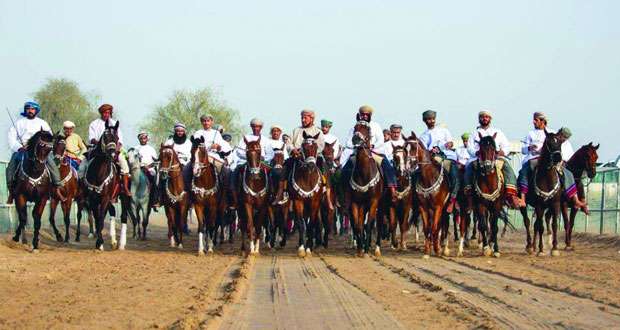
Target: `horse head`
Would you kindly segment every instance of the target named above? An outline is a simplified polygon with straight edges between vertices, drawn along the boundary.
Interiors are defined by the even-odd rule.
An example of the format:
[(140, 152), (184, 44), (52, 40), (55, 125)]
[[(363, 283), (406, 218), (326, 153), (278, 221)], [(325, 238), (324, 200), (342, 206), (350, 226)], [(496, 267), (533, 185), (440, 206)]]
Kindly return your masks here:
[(273, 153), (273, 157), (270, 163), (271, 167), (275, 169), (282, 169), (284, 164), (285, 159), (284, 158), (284, 146), (281, 147), (283, 148), (274, 148), (272, 149)]
[(584, 148), (585, 154), (585, 162), (584, 166), (587, 173), (588, 178), (593, 179), (596, 175), (596, 163), (598, 159), (598, 155), (597, 151), (601, 145), (598, 143), (595, 147), (591, 141), (588, 145), (583, 146), (580, 150)]
[(115, 157), (118, 150), (119, 146), (118, 130), (120, 122), (116, 120), (116, 124), (113, 126), (108, 125), (110, 124), (106, 120), (104, 131), (99, 142), (99, 150), (106, 155), (109, 159), (113, 159)]
[(64, 156), (66, 149), (66, 139), (64, 135), (60, 134), (59, 130), (54, 136), (53, 143), (53, 148), (52, 150), (54, 158), (58, 160), (62, 160)]
[(41, 164), (45, 163), (49, 154), (52, 150), (53, 146), (53, 135), (45, 130), (41, 127), (41, 129), (30, 138), (27, 143), (27, 154), (29, 158), (36, 161)]
[(396, 144), (396, 146), (392, 144), (392, 156), (394, 164), (394, 168), (395, 168), (399, 176), (407, 176), (410, 171), (410, 160), (408, 156), (407, 146), (405, 145), (401, 146)]
[(542, 147), (541, 154), (541, 159), (544, 164), (549, 168), (562, 162), (561, 146), (562, 142), (558, 139), (558, 134), (549, 132), (545, 129), (545, 133), (546, 137)]
[(318, 133), (313, 136), (309, 135), (304, 131), (302, 135), (303, 136), (303, 140), (301, 145), (301, 149), (303, 160), (306, 165), (311, 164), (316, 164), (317, 160), (318, 148), (316, 141), (321, 133)]
[(497, 156), (498, 155), (497, 148), (495, 140), (497, 133), (496, 133), (491, 136), (483, 136), (478, 132), (480, 138), (479, 145), (478, 159), (477, 161), (482, 174), (486, 176), (495, 172)]
[(206, 167), (210, 164), (210, 160), (206, 146), (204, 136), (199, 137), (201, 138), (196, 138), (191, 135), (190, 140), (192, 144), (192, 154), (191, 159), (193, 163), (193, 173), (194, 177), (199, 176), (202, 169)]
[(336, 155), (336, 151), (334, 147), (336, 143), (335, 140), (333, 143), (329, 144), (330, 143), (325, 143), (322, 151), (322, 155), (328, 170), (332, 173), (336, 171), (337, 167), (337, 165), (335, 161)]
[(159, 170), (164, 180), (168, 178), (169, 172), (174, 171), (180, 170), (180, 162), (177, 154), (172, 145), (167, 145), (162, 143), (160, 147), (159, 158), (160, 162), (160, 166)]
[(261, 146), (260, 142), (261, 138), (260, 135), (257, 140), (253, 141), (248, 141), (244, 136), (244, 141), (246, 145), (246, 165), (249, 170), (250, 174), (257, 177), (260, 173), (261, 151)]

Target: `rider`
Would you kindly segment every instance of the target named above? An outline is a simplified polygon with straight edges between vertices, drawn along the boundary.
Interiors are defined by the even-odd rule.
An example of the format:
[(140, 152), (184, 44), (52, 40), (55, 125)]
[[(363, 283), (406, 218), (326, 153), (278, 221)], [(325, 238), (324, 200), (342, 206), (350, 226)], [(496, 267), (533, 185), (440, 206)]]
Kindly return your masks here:
[[(523, 158), (521, 170), (519, 171), (518, 182), (521, 198), (525, 200), (528, 190), (529, 181), (532, 173), (536, 166), (546, 137), (546, 132), (554, 132), (547, 127), (547, 118), (545, 114), (541, 112), (534, 112), (533, 119), (534, 130), (530, 131), (523, 141), (522, 153), (526, 156)], [(566, 196), (573, 201), (576, 207), (581, 209), (587, 213), (587, 203), (583, 202), (579, 200), (573, 175), (563, 164), (562, 169), (563, 181)], [(561, 147), (561, 152), (563, 163), (569, 160), (572, 156), (574, 152), (572, 146), (568, 140), (572, 134), (568, 128), (561, 128), (558, 132), (558, 138), (562, 142)]]
[(271, 146), (272, 150), (275, 149), (283, 149), (284, 159), (288, 159), (288, 154), (286, 148), (286, 146), (282, 138), (282, 127), (278, 125), (272, 125), (270, 129), (270, 133), (271, 137), (268, 139), (269, 143)]
[[(301, 118), (301, 125), (293, 130), (290, 144), (286, 144), (286, 141), (284, 141), (287, 147), (287, 151), (290, 156), (285, 163), (283, 175), (280, 179), (277, 192), (272, 205), (275, 205), (284, 199), (284, 193), (286, 186), (294, 161), (301, 159), (302, 154), (301, 149), (304, 140), (303, 133), (305, 132), (307, 136), (313, 136), (318, 135), (315, 141), (317, 145), (317, 155), (321, 154), (324, 147), (323, 133), (319, 128), (314, 125), (315, 116), (315, 112), (309, 109), (305, 109), (300, 112)], [(330, 198), (328, 198), (328, 206), (333, 209)], [(324, 183), (326, 179), (323, 177)]]
[[(479, 125), (473, 135), (473, 141), (469, 143), (469, 151), (471, 155), (477, 155), (479, 148), (480, 136), (495, 136), (495, 142), (498, 150), (499, 158), (499, 166), (502, 170), (507, 200), (511, 207), (518, 208), (525, 206), (525, 202), (517, 196), (516, 181), (516, 177), (512, 168), (505, 158), (509, 151), (509, 142), (503, 132), (495, 127), (491, 127), (492, 115), (490, 111), (482, 111), (478, 113)], [(467, 197), (469, 211), (473, 206), (473, 196), (471, 190), (472, 186), (473, 168), (473, 164), (478, 157), (472, 157), (466, 167), (464, 178), (464, 191)]]
[(460, 168), (464, 168), (472, 157), (472, 156), (469, 151), (469, 144), (470, 134), (468, 133), (462, 133), (461, 137), (463, 144), (463, 145), (457, 148), (456, 151), (457, 161), (459, 165)]
[(82, 138), (77, 134), (73, 132), (75, 127), (74, 123), (70, 121), (65, 121), (63, 124), (63, 128), (66, 146), (65, 149), (65, 154), (70, 160), (71, 166), (76, 169), (80, 166), (79, 165), (84, 158), (84, 155), (87, 151), (87, 147), (84, 142)]
[[(33, 135), (42, 130), (52, 133), (51, 129), (47, 122), (42, 119), (37, 117), (40, 111), (40, 107), (38, 103), (31, 101), (25, 103), (21, 115), (23, 118), (19, 119), (8, 131), (8, 141), (12, 154), (5, 172), (8, 191), (8, 195), (7, 204), (12, 204), (14, 195), (15, 176), (20, 162), (25, 159), (26, 154), (27, 142)], [(46, 161), (46, 165), (49, 171), (55, 194), (60, 200), (64, 200), (64, 197), (58, 188), (61, 184), (59, 169), (54, 162), (52, 153), (50, 153)]]
[(446, 209), (446, 213), (452, 213), (456, 200), (459, 189), (458, 172), (456, 163), (457, 156), (454, 150), (454, 144), (452, 136), (448, 129), (444, 127), (438, 127), (435, 125), (436, 121), (436, 112), (432, 110), (428, 110), (422, 113), (423, 120), (427, 127), (427, 131), (423, 132), (419, 139), (424, 145), (426, 149), (430, 151), (435, 161), (443, 166), (444, 170), (448, 173), (450, 190), (450, 199)]
[(190, 162), (191, 154), (192, 144), (186, 133), (186, 127), (183, 123), (177, 122), (174, 126), (174, 133), (168, 140), (164, 142), (164, 145), (171, 146), (176, 153), (180, 163), (182, 167), (182, 172), (184, 184), (184, 188), (187, 192), (190, 190), (192, 175), (192, 171), (190, 166), (185, 166)]
[(324, 142), (329, 144), (333, 144), (334, 153), (336, 165), (339, 161), (338, 156), (341, 150), (341, 146), (338, 137), (331, 133), (330, 132), (333, 124), (331, 120), (325, 119), (321, 119), (321, 129), (323, 134)]
[[(96, 119), (89, 124), (89, 141), (92, 146), (98, 143), (105, 130), (106, 121), (110, 127), (116, 125), (116, 120), (112, 118), (113, 112), (113, 106), (109, 104), (104, 104), (99, 107), (100, 118)], [(129, 189), (129, 169), (126, 158), (119, 151), (117, 161), (120, 168), (120, 174), (121, 174), (124, 192), (127, 196), (131, 196), (131, 193)], [(87, 157), (80, 165), (79, 170), (79, 177), (82, 178), (85, 176), (90, 161)], [(121, 150), (123, 143), (123, 136), (120, 127), (117, 132), (118, 141), (119, 145), (117, 146), (118, 150)]]
[[(372, 151), (372, 155), (377, 165), (381, 167), (387, 189), (390, 191), (392, 199), (396, 200), (397, 196), (396, 189), (397, 183), (394, 168), (386, 158), (384, 154), (384, 140), (382, 135), (382, 130), (379, 124), (371, 120), (373, 112), (373, 108), (367, 105), (363, 105), (359, 109), (355, 119), (359, 122), (366, 122), (370, 128), (370, 148)], [(350, 161), (350, 157), (354, 152), (355, 148), (353, 144), (354, 130), (353, 127), (350, 131), (345, 148), (341, 156), (340, 163), (344, 164), (342, 171), (342, 182), (349, 182), (353, 169), (353, 162)]]
[(389, 129), (390, 135), (390, 140), (384, 145), (384, 149), (385, 155), (389, 161), (393, 163), (393, 147), (401, 147), (405, 146), (405, 141), (402, 135), (402, 126), (399, 124), (392, 124)]
[(391, 136), (390, 131), (389, 129), (383, 129), (383, 140), (385, 144), (391, 140)]
[(139, 157), (140, 167), (143, 169), (151, 187), (152, 187), (150, 199), (154, 201), (153, 206), (155, 209), (159, 204), (152, 196), (159, 196), (156, 192), (155, 177), (156, 179), (156, 170), (153, 166), (153, 164), (158, 157), (156, 150), (152, 146), (148, 144), (149, 140), (149, 136), (147, 132), (141, 131), (137, 136), (139, 143), (135, 148)]

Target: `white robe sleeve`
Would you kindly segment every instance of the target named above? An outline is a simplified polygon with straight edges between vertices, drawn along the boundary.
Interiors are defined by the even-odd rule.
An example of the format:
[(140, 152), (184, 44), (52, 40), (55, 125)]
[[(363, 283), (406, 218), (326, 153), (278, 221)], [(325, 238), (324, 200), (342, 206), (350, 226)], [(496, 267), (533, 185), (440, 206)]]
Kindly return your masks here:
[(87, 143), (90, 144), (93, 139), (98, 141), (99, 140), (99, 136), (97, 136), (96, 121), (93, 121), (89, 126), (88, 140)]
[(8, 140), (10, 149), (14, 152), (16, 152), (21, 148), (23, 147), (18, 137), (17, 129), (13, 126), (9, 129), (8, 134)]

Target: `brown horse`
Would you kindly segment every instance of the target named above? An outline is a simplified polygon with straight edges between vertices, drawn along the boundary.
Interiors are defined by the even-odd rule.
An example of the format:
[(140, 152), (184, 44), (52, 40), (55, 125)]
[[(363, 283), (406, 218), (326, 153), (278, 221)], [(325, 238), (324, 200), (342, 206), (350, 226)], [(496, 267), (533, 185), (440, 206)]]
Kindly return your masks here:
[[(461, 256), (463, 248), (462, 245), (468, 247), (474, 244), (478, 244), (477, 233), (477, 220), (474, 216), (473, 218), (471, 210), (468, 210), (467, 199), (465, 192), (464, 185), (461, 185), (457, 196), (457, 202), (459, 207), (455, 208), (454, 213), (455, 221), (458, 225), (458, 233), (460, 234), (459, 245), (457, 256)], [(465, 165), (458, 163), (454, 164), (458, 167), (458, 180), (463, 183), (464, 179)], [(471, 226), (471, 237), (469, 232)]]
[[(411, 148), (410, 153), (418, 167), (415, 176), (415, 197), (417, 200), (418, 210), (423, 221), (423, 228), (425, 237), (424, 258), (430, 258), (431, 248), (433, 248), (436, 255), (440, 255), (440, 231), (442, 226), (444, 230), (448, 227), (440, 222), (448, 217), (443, 217), (443, 213), (449, 197), (449, 190), (448, 181), (442, 165), (435, 160), (429, 151), (425, 149), (424, 144), (416, 136), (413, 131), (409, 139)], [(449, 255), (448, 239), (446, 240), (443, 255)]]
[[(349, 178), (349, 182), (345, 183), (345, 200), (347, 205), (350, 205), (350, 214), (353, 227), (354, 237), (357, 247), (357, 253), (359, 257), (369, 252), (371, 241), (371, 233), (376, 221), (378, 207), (383, 193), (383, 179), (381, 175), (380, 170), (373, 157), (370, 144), (370, 127), (368, 123), (364, 121), (358, 121), (354, 128), (354, 135), (352, 138), (352, 142), (356, 150), (352, 172)], [(375, 249), (375, 256), (381, 256), (380, 243), (382, 234), (380, 226), (378, 229), (377, 242)]]
[[(397, 187), (397, 195), (396, 201), (392, 201), (391, 193), (383, 193), (382, 205), (382, 209), (387, 217), (389, 227), (388, 231), (390, 235), (392, 248), (397, 248), (403, 251), (407, 250), (406, 239), (406, 234), (409, 229), (409, 220), (411, 216), (413, 203), (411, 174), (413, 169), (411, 159), (408, 152), (408, 144), (401, 146), (393, 146), (392, 149), (393, 164), (396, 171)], [(398, 225), (400, 232), (400, 242), (396, 238), (396, 228)], [(381, 226), (380, 221), (384, 221), (385, 217), (379, 216), (377, 226)]]
[(542, 147), (537, 167), (533, 172), (533, 176), (530, 181), (530, 185), (535, 189), (528, 190), (527, 199), (528, 204), (534, 207), (536, 218), (534, 225), (534, 233), (533, 242), (530, 233), (530, 221), (528, 217), (526, 208), (521, 208), (521, 211), (526, 229), (527, 239), (526, 251), (532, 254), (536, 245), (536, 240), (539, 239), (538, 250), (538, 256), (544, 255), (543, 250), (544, 217), (546, 211), (550, 212), (552, 219), (552, 247), (551, 252), (552, 256), (559, 256), (559, 251), (557, 248), (557, 235), (558, 219), (561, 209), (561, 201), (563, 193), (562, 186), (559, 173), (562, 160), (561, 149), (561, 144), (556, 134), (545, 131), (546, 137)]
[[(336, 158), (334, 146), (336, 142), (330, 144), (326, 142), (320, 156), (317, 161), (317, 166), (324, 170), (325, 179), (326, 179), (324, 190), (330, 192), (323, 194), (323, 198), (321, 199), (320, 214), (322, 228), (319, 230), (319, 237), (324, 247), (328, 248), (329, 235), (336, 230), (335, 223), (336, 210), (329, 207), (329, 204), (336, 205), (336, 193), (332, 181), (335, 174), (338, 168), (335, 159)], [(331, 203), (327, 203), (329, 198)], [(322, 239), (320, 236), (322, 230)]]
[[(96, 238), (96, 249), (104, 250), (104, 242), (102, 233), (104, 226), (105, 215), (110, 208), (113, 200), (119, 189), (119, 180), (116, 167), (114, 161), (118, 148), (118, 137), (117, 133), (119, 125), (118, 120), (114, 126), (110, 126), (106, 122), (104, 131), (96, 147), (92, 152), (92, 157), (88, 166), (84, 179), (86, 197), (89, 208), (93, 215), (95, 222)], [(110, 232), (112, 247), (116, 248), (117, 244), (116, 239), (114, 218), (110, 221)]]
[[(495, 137), (497, 135), (483, 137), (479, 134), (480, 139), (479, 146), (478, 158), (474, 164), (473, 175), (473, 180), (474, 191), (473, 195), (475, 208), (475, 216), (478, 220), (478, 227), (482, 240), (483, 250), (484, 256), (491, 256), (500, 257), (498, 241), (498, 221), (500, 217), (504, 218), (503, 210), (503, 206), (505, 202), (505, 191), (501, 171), (498, 167), (498, 153), (496, 148)], [(461, 236), (457, 256), (462, 256), (465, 237)], [(490, 226), (490, 241), (486, 236)], [(488, 246), (490, 242), (492, 246)]]
[(213, 253), (213, 248), (216, 231), (216, 219), (218, 215), (218, 206), (223, 195), (221, 186), (215, 165), (211, 162), (215, 161), (208, 153), (203, 136), (196, 140), (193, 136), (190, 139), (193, 145), (192, 156), (193, 176), (191, 190), (191, 200), (198, 222), (198, 255), (203, 255), (205, 251), (204, 242), (206, 238), (208, 253)]
[(237, 181), (241, 180), (241, 182), (235, 184), (234, 189), (243, 188), (238, 191), (239, 201), (239, 214), (241, 221), (241, 228), (243, 237), (241, 247), (242, 251), (248, 253), (246, 245), (246, 238), (249, 239), (249, 254), (259, 254), (260, 236), (262, 233), (263, 226), (267, 225), (267, 212), (269, 201), (269, 177), (268, 168), (261, 163), (261, 150), (260, 137), (255, 141), (248, 141), (244, 138), (246, 145), (246, 163), (237, 170), (241, 171), (241, 175), (237, 175)]
[[(319, 214), (321, 201), (323, 197), (323, 180), (321, 172), (317, 164), (318, 146), (315, 141), (320, 135), (309, 136), (303, 131), (303, 141), (301, 147), (301, 159), (293, 162), (288, 186), (289, 194), (292, 202), (295, 218), (295, 225), (299, 231), (299, 238), (298, 255), (301, 257), (311, 254), (314, 247), (315, 241), (320, 240)], [(306, 241), (304, 246), (304, 236)]]
[[(54, 138), (53, 156), (59, 163), (59, 171), (61, 179), (61, 187), (59, 188), (66, 200), (62, 201), (52, 194), (50, 201), (49, 220), (57, 240), (59, 242), (63, 241), (62, 235), (59, 232), (55, 224), (55, 214), (57, 206), (60, 203), (64, 215), (65, 233), (64, 242), (69, 243), (70, 213), (73, 200), (78, 194), (78, 172), (71, 166), (69, 157), (65, 156), (66, 144), (65, 137), (57, 133)], [(79, 229), (76, 229), (76, 241), (79, 241)]]
[[(600, 145), (594, 146), (592, 142), (583, 146), (575, 152), (566, 164), (566, 168), (572, 172), (575, 178), (575, 182), (577, 186), (577, 193), (580, 200), (585, 202), (585, 197), (584, 184), (582, 178), (585, 173), (589, 179), (593, 179), (596, 175), (596, 162), (598, 159), (597, 151)], [(562, 213), (564, 221), (566, 250), (572, 250), (572, 233), (575, 222), (575, 218), (578, 211), (574, 206), (570, 206), (570, 217), (568, 213), (569, 204), (565, 197), (562, 200)]]
[[(290, 200), (288, 196), (288, 192), (286, 192), (282, 201), (274, 205), (270, 203), (268, 211), (269, 212), (270, 226), (268, 242), (274, 248), (277, 234), (279, 232), (281, 239), (279, 243), (280, 247), (285, 247), (288, 236), (287, 220), (289, 218)], [(271, 168), (270, 183), (270, 191), (275, 192), (277, 190), (280, 179), (284, 172), (284, 165), (285, 161), (284, 154), (284, 146), (281, 148), (273, 148), (274, 155), (270, 163)]]
[(46, 167), (46, 160), (53, 147), (53, 138), (52, 134), (42, 129), (33, 135), (27, 142), (27, 146), (26, 155), (19, 165), (15, 180), (13, 191), (15, 198), (15, 204), (19, 221), (13, 241), (18, 242), (27, 222), (27, 202), (34, 202), (34, 207), (32, 213), (34, 220), (34, 232), (32, 242), (33, 252), (38, 252), (41, 223), (41, 217), (52, 188), (49, 171)]
[(159, 173), (162, 189), (162, 200), (167, 218), (168, 230), (168, 237), (171, 247), (177, 247), (182, 250), (183, 229), (186, 225), (188, 211), (190, 203), (189, 198), (189, 194), (186, 192), (182, 174), (183, 166), (180, 162), (177, 154), (172, 145), (166, 145), (162, 144), (160, 147), (159, 157), (160, 163)]

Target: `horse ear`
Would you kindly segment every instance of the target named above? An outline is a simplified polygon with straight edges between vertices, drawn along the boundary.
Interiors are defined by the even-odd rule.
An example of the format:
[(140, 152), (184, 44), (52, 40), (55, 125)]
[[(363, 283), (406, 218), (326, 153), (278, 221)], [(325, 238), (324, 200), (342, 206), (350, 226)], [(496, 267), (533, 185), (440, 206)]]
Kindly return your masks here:
[(318, 140), (318, 138), (321, 133), (317, 133), (317, 134), (312, 137), (312, 138), (316, 140), (317, 138)]
[(596, 150), (598, 150), (600, 146), (600, 143), (598, 144), (593, 148)]
[(496, 139), (497, 133), (498, 132), (495, 132), (492, 137), (493, 137), (494, 141)]
[(305, 139), (307, 139), (309, 137), (304, 130), (302, 133), (302, 137)]
[(259, 144), (262, 136), (263, 135), (259, 135), (258, 140), (257, 138), (257, 142), (259, 142)]
[(190, 135), (190, 140), (192, 144), (195, 144), (196, 139), (195, 138), (193, 135), (191, 137)]
[(243, 139), (245, 144), (247, 145), (248, 143), (248, 141), (244, 135)]
[(117, 120), (115, 126), (114, 124), (114, 129), (117, 130), (118, 130), (120, 123), (121, 122)]
[(411, 131), (411, 136), (410, 138), (414, 140), (417, 140), (417, 137), (414, 131)]
[(480, 141), (483, 137), (481, 133), (479, 131), (478, 133), (478, 134)]
[(200, 138), (200, 142), (203, 143), (205, 142), (205, 140), (204, 136), (201, 136)]
[(109, 127), (109, 122), (107, 119), (105, 122), (105, 126), (104, 126), (107, 130)]
[(160, 146), (160, 150), (161, 148), (165, 148), (163, 147), (165, 146), (163, 142), (162, 142)]
[(160, 160), (158, 158), (151, 156), (151, 157), (154, 162), (158, 162)]

